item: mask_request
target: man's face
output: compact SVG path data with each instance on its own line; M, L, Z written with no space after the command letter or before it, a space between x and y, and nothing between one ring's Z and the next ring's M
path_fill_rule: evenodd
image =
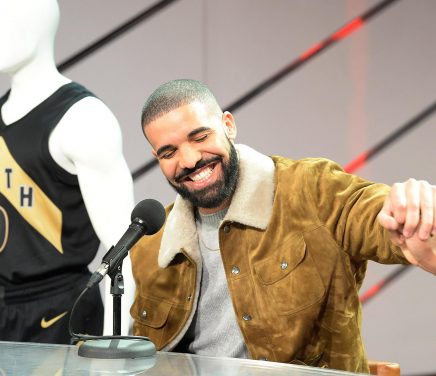
M236 134L236 128L233 117L229 112L222 114L212 110L205 104L198 102L194 102L175 109L146 125L144 131L153 149L154 156L158 158L161 170L173 188L183 197L189 200L203 213L212 213L227 207L236 186L238 174L238 163L237 154L233 144Z

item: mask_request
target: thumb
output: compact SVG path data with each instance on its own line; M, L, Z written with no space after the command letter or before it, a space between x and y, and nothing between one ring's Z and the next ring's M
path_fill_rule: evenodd
M397 222L393 216L391 205L391 202L389 197L387 197L382 208L377 217L378 220L382 227L383 227L390 231L394 231L399 229L401 225Z

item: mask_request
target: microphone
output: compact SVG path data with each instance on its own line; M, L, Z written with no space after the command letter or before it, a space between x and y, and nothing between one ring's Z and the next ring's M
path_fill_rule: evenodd
M126 257L128 252L139 240L144 235L152 235L159 231L165 222L166 216L165 210L161 203L152 199L145 199L138 203L133 210L131 216L131 223L127 230L115 246L112 246L104 256L101 264L98 269L94 272L87 283L87 287L90 288L101 281L105 275L117 269L121 262Z

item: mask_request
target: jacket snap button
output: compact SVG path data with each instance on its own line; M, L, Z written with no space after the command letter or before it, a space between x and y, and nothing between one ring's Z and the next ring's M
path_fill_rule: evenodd
M252 319L251 315L250 315L246 313L246 315L245 313L242 317L244 321L248 321L252 320Z
M241 272L240 271L239 267L235 266L233 266L231 272L233 275L237 275Z
M285 261L282 261L280 265L281 269L283 270L287 269L288 265L289 264Z
M147 316L147 311L145 310L143 310L141 314L141 316L144 320Z
M230 231L230 226L229 225L225 225L223 228L224 233L229 233Z

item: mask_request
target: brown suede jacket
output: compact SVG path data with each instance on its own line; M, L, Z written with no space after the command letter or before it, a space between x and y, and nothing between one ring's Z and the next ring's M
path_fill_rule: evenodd
M219 229L220 249L235 314L246 344L252 358L362 372L369 371L361 335L361 308L357 294L365 274L368 259L383 263L407 263L400 250L389 242L387 234L376 219L389 188L343 172L338 165L324 159L307 159L296 161L279 157L267 157L243 145L237 145L240 168L240 178L229 209ZM144 236L131 253L133 272L136 283L136 295L131 311L134 321L134 334L148 336L159 349L172 350L185 334L193 318L200 290L201 262L193 210L189 202L177 197L175 203L167 209L167 220L164 228L154 236Z

